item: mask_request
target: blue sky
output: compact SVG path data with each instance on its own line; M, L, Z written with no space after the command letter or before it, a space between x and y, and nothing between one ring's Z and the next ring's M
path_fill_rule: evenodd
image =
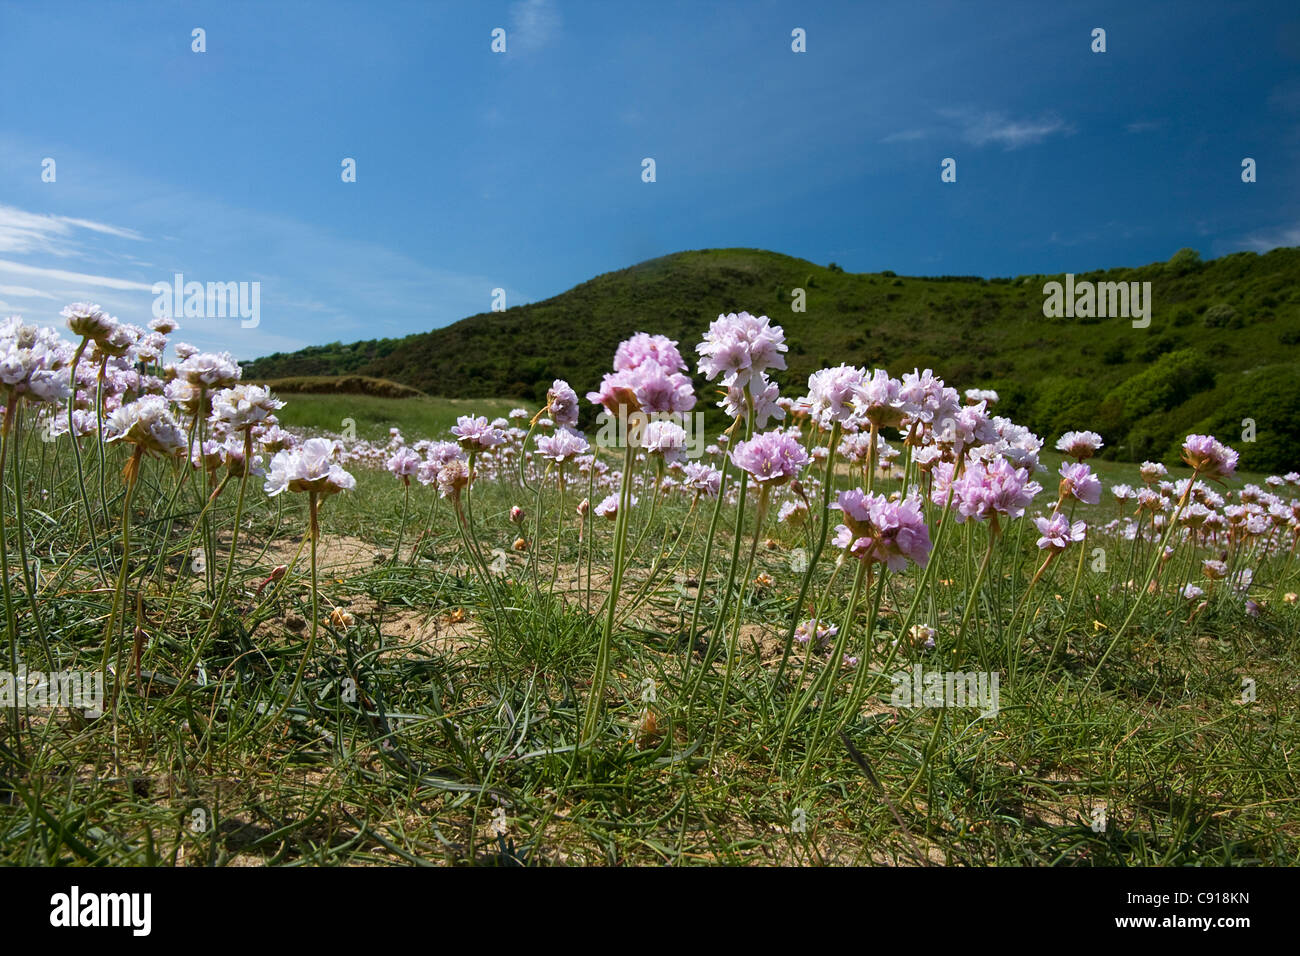
M1295 3L657 2L389 2L95 2L0 3L0 312L52 324L66 302L91 298L129 322L150 319L155 281L260 282L260 325L215 318L184 321L181 339L246 358L310 344L409 334L487 310L498 286L511 306L549 297L598 274L686 248L762 247L857 271L999 275L1053 273L1152 262L1190 245L1206 256L1300 244L1300 12ZM1258 182L1241 183L1241 158L1257 160ZM939 181L944 157L957 159L957 183ZM1090 51L1092 28L1106 29L1106 53ZM791 52L791 29L805 29L807 53ZM493 28L506 29L506 54L490 51ZM341 182L343 158L356 159L357 182ZM642 182L642 158L655 158L657 182ZM193 28L206 30L206 53L191 51ZM42 182L43 159L55 159L55 182Z

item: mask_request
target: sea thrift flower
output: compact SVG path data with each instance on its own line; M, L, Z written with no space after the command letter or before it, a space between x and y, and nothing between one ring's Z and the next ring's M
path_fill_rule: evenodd
M1205 435L1189 435L1183 445L1183 460L1199 474L1210 479L1219 479L1233 476L1238 459L1238 453L1224 445L1211 436Z
M60 315L65 319L70 330L78 337L97 341L107 338L117 324L115 319L103 311L99 305L87 303L74 303L62 309Z
M1183 598L1189 601L1193 601L1198 599L1203 596L1204 592L1201 588L1191 584L1187 584L1183 588L1181 593Z
M790 524L795 527L801 525L808 519L809 511L807 504L802 501L787 501L781 505L778 514L778 522Z
M169 457L184 452L188 445L185 433L175 420L165 399L158 396L147 396L113 411L105 422L105 441L110 442L122 440L135 445L143 451Z
M524 512L522 508L518 506L512 506L509 513L509 520L513 523L518 524L524 519Z
M485 416L458 416L457 425L449 430L458 439L461 447L470 452L488 451L504 443L505 437L501 430L492 426Z
M991 405L996 404L999 400L999 395L995 390L987 389L979 389L974 388L966 390L964 394L969 404L978 404L981 402Z
M672 421L655 420L645 425L641 431L640 440L641 447L649 454L660 454L666 463L676 462L682 457L688 438L686 431L679 425Z
M721 471L708 465L698 462L688 462L683 468L682 485L693 491L711 497L717 497L721 483Z
M957 391L946 386L942 380L934 376L930 368L923 371L915 370L902 376L899 397L914 408L913 421L923 425L930 425L953 417L961 406Z
M596 515L612 520L616 518L620 502L618 493L607 495L594 509ZM634 508L638 502L638 499L636 495L631 495L630 505Z
M1167 474L1167 469L1163 464L1149 461L1144 461L1140 467L1140 474L1143 481L1149 485L1154 483Z
M761 373L750 381L751 400L754 408L754 429L764 429L772 419L781 420L785 419L785 409L780 403L779 388L777 384L769 380ZM732 418L748 419L749 409L745 401L743 388L734 386L729 388L724 396L717 404Z
M536 444L538 454L545 458L561 463L566 462L586 453L590 447L588 441L580 434L567 428L560 428L553 435L537 437Z
M237 383L242 375L242 370L228 352L216 353L199 353L192 354L183 360L177 369L178 375L195 388L205 388L209 391L231 387ZM177 354L180 355L180 346L177 346Z
M0 323L0 382L14 393L36 402L61 401L71 394L70 374L64 368L70 363L73 353L71 347L52 328L41 328L23 323L20 317L13 316Z
M719 316L711 325L702 342L695 347L700 357L699 370L710 381L719 378L724 387L744 387L754 377L769 369L784 370L786 365L783 353L787 351L781 326L772 326L767 316L753 316L746 311Z
M245 430L269 420L273 420L274 413L284 406L284 402L276 399L270 391L262 386L247 384L241 384L215 392L212 398L212 410L209 421L217 430L234 432Z
M1040 549L1056 552L1062 551L1070 544L1084 540L1086 533L1086 524L1082 521L1071 523L1065 515L1058 512L1049 518L1035 517L1034 521L1041 536L1036 543Z
M902 396L902 382L892 378L882 369L875 369L870 377L866 377L855 387L853 403L857 414L878 428L891 427L900 427L905 419L916 414L920 409Z
M555 426L572 428L577 426L579 410L577 393L564 380L556 379L547 394L547 403L545 408Z
M846 365L816 371L809 377L809 394L802 401L813 422L827 431L836 423L844 424L853 418L855 411L852 403L855 392L867 375L864 369Z
M272 459L264 487L268 495L275 496L286 490L298 492L313 492L324 497L356 486L354 477L334 461L335 447L332 441L322 438L311 438L295 449L278 451Z
M446 462L438 471L436 481L441 497L457 500L462 489L470 483L470 474L467 462L459 458L453 458Z
M1205 576L1211 580L1219 580L1223 578L1227 575L1227 566L1225 562L1212 559L1207 559L1202 562L1202 569Z
M1045 467L1040 464L1038 456L1043 444L1043 440L1027 428L1016 424L1008 419L994 416L992 422L998 436L998 441L991 447L1017 467L1025 468L1029 471L1046 471Z
M1104 445L1101 436L1094 432L1088 431L1077 432L1070 431L1061 436L1056 445L1056 449L1080 462L1093 456Z
M1059 487L1060 499L1064 500L1067 496L1072 496L1087 504L1099 504L1102 488L1101 482L1091 471L1087 465L1079 463L1077 464L1062 464L1060 471L1062 478Z
M954 481L951 477L955 466L945 462L936 469L932 501L942 506L947 500L950 483L957 508L954 518L961 524L968 518L987 520L999 514L1014 518L1020 517L1042 487L1037 482L1029 481L1026 469L1018 469L1002 458L986 463L974 458L968 458L964 473Z
M883 495L867 495L859 489L839 493L835 507L842 512L846 523L837 526L834 544L861 560L884 563L890 570L902 570L909 559L921 567L926 566L931 548L929 533L922 514L919 499L911 496L900 502L890 501Z
M731 453L731 460L738 467L749 473L761 485L769 487L782 485L796 476L809 462L807 454L796 439L780 431L769 431L756 436L751 441L738 443Z
M386 469L396 477L401 478L405 484L409 485L411 477L417 476L422 460L416 452L407 446L402 446L385 463Z

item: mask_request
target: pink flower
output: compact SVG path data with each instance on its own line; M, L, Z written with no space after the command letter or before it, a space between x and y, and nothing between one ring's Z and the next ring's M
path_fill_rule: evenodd
M930 536L922 514L919 499L911 496L900 502L891 501L882 495L867 495L859 489L839 493L837 501L832 507L840 509L846 522L836 527L835 545L864 561L884 563L890 570L902 570L909 559L922 568L927 564L931 548Z
M1077 521L1072 525L1066 516L1058 512L1049 518L1035 517L1034 521L1041 536L1036 544L1042 550L1063 551L1070 543L1083 541L1086 534L1086 524L1082 521Z
M580 434L567 428L560 428L553 435L537 437L536 443L537 451L542 457L563 463L586 453L590 446L586 439Z
M1085 503L1094 505L1099 503L1102 489L1101 481L1093 474L1087 465L1080 463L1074 464L1063 464L1060 469L1062 479L1059 486L1061 500L1068 496L1072 496Z
M1200 475L1212 479L1219 479L1234 476L1239 454L1209 435L1189 435L1183 444L1183 460Z
M732 462L738 467L749 473L759 484L767 486L779 486L796 477L809 461L807 454L797 440L782 431L769 431L756 436L748 442L740 442L730 453Z
M754 377L769 369L783 370L787 367L782 353L788 351L781 326L772 326L767 316L756 317L746 312L721 315L711 325L702 342L695 347L700 357L699 370L710 381L721 376L721 384L728 388L745 386Z
M857 413L878 428L901 426L904 420L920 411L919 407L903 398L901 381L891 378L884 369L875 369L871 377L865 379L855 388L854 405Z
M458 439L462 448L468 451L487 451L505 442L505 437L501 430L492 426L485 416L458 416L457 425L449 430Z
M408 484L411 477L416 476L422 460L418 454L409 447L404 446L387 459L385 467L396 477L402 478Z
M951 463L943 463L936 468L932 500L939 505L946 503L950 484L957 509L954 516L959 524L966 519L986 520L999 514L1014 518L1021 517L1035 495L1042 490L1038 482L1028 481L1028 471L1019 469L1000 457L987 463L975 458L967 458L965 472L957 480L952 478L954 467Z
M809 378L809 394L802 401L802 406L806 408L813 422L823 429L829 429L837 422L843 425L854 417L853 398L856 390L862 383L866 374L864 369L846 365L815 371Z
M721 472L717 469L700 462L688 462L683 468L683 486L709 497L716 497L719 491L721 480Z
M1081 462L1085 459L1093 456L1104 445L1101 436L1094 432L1088 431L1077 432L1069 431L1062 435L1056 445L1056 449Z
M555 379L547 394L547 407L550 417L556 426L574 428L577 424L579 411L577 394L564 380Z

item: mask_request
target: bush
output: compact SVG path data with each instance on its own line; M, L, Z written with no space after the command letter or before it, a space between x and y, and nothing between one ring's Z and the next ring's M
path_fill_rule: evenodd
M1131 377L1111 390L1105 397L1105 404L1113 419L1108 424L1118 432L1128 431L1138 420L1153 413L1165 412L1181 404L1193 395L1213 387L1214 383L1214 372L1207 360L1194 350L1186 349L1166 353L1148 368Z
M1083 380L1058 376L1042 378L1034 390L1032 403L1028 403L1029 416L1024 423L1047 441L1052 442L1063 432L1073 429L1087 428L1095 418L1098 402L1096 391L1092 384Z
M1176 252L1166 263L1166 269L1176 275L1185 275L1200 269L1203 265L1199 252L1192 248L1184 247Z
M1211 328L1239 328L1242 324L1234 308L1226 303L1220 303L1209 307L1205 312L1202 320L1205 326Z

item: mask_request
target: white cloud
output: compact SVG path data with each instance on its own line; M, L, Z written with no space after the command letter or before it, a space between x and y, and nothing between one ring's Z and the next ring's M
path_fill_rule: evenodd
M35 298L56 299L57 297L43 291L29 287L0 284L0 294L20 297Z
M123 239L142 240L142 236L135 231L90 220L55 215L31 213L11 206L0 205L0 252L11 253L37 252L61 256L75 255L77 251L76 230L84 230Z
M8 260L0 259L0 273L9 273L40 278L53 282L71 283L77 285L117 290L152 291L152 285L125 279L33 266Z
M1250 235L1241 240L1237 247L1263 253L1276 248L1300 246L1300 225L1271 230L1267 230Z
M967 141L979 147L991 143L1000 144L1008 151L1039 142L1053 134L1070 132L1071 128L1058 117L1046 117L1035 120L1013 120L998 112L988 112L980 114L967 114L959 118L964 128L962 134Z

